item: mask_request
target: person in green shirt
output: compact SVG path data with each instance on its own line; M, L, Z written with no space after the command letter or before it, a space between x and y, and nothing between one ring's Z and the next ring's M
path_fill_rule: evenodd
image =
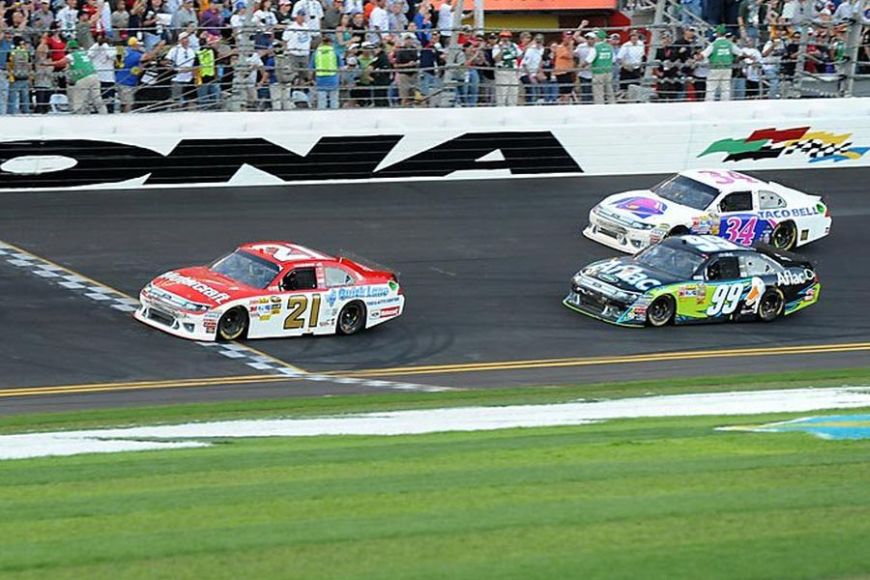
M743 57L743 51L735 45L732 41L725 37L726 30L724 25L719 25L716 29L716 39L700 53L709 63L709 70L705 100L714 101L718 92L721 101L727 101L731 99L731 83L732 71L735 61L735 57Z
M108 114L107 108L101 97L101 85L94 66L89 57L87 51L80 49L78 42L74 39L67 43L66 48L68 52L66 58L68 73L68 96L72 112L78 114L88 114L92 107L102 114Z
M589 50L585 59L585 64L592 72L592 92L594 104L603 104L608 103L612 104L616 102L613 87L613 70L614 54L612 45L607 42L607 36L604 30L597 30L597 43Z

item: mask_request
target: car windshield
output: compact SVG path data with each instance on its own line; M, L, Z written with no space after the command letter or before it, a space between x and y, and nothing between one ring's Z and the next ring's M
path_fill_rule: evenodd
M690 280L694 274L704 261L704 257L689 251L675 248L660 244L649 247L637 255L635 259L639 263L667 273L681 280Z
M700 210L706 209L715 199L718 195L718 189L681 175L677 175L660 183L652 188L653 192L663 199Z
M233 253L221 258L211 266L211 270L221 274L246 285L256 288L264 289L274 280L279 271L278 265L245 252L237 250Z

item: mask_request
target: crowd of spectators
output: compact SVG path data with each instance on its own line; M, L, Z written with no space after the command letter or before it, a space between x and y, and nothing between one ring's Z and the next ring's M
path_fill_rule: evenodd
M474 31L467 25L455 29L452 0L432 4L429 0L175 0L0 0L0 115L71 111L76 113L176 109L281 110L312 107L464 106L569 103L609 103L630 97L630 87L652 76L659 100L787 96L801 47L805 48L801 61L807 72L834 72L843 58L848 24L856 17L862 0L788 0L784 4L779 0L683 0L684 24L678 29L663 31L659 48L651 55L648 40L640 30L609 31L593 28L584 19L575 30L546 34ZM723 26L717 35L708 38L692 23L699 19ZM870 61L866 37L861 60Z

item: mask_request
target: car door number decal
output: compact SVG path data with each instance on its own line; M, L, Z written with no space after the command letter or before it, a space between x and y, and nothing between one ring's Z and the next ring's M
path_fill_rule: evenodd
M290 311L285 319L283 327L286 330L295 330L304 328L305 324L303 317L308 305L309 299L308 295L295 295L288 298L287 306ZM313 328L318 324L321 301L321 297L318 293L311 296L311 312L308 322L308 328Z
M720 171L704 170L698 172L715 178L714 183L718 185L725 185L733 183L736 181L742 181L750 183L759 183L757 180L749 176L732 171Z
M735 311L742 295L745 287L744 283L737 283L735 284L725 284L716 286L711 299L712 303L705 312L709 316L728 315Z
M755 234L758 218L753 216L746 219L732 216L726 219L726 229L724 237L730 241L745 246L751 245L755 238Z

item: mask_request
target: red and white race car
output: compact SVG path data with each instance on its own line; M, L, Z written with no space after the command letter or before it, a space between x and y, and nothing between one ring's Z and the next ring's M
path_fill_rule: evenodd
M352 334L395 318L403 313L404 297L396 275L378 266L369 266L345 257L335 257L292 243L275 241L245 244L210 265L170 271L155 278L140 293L140 307L133 316L141 322L176 336L203 341L329 334Z

